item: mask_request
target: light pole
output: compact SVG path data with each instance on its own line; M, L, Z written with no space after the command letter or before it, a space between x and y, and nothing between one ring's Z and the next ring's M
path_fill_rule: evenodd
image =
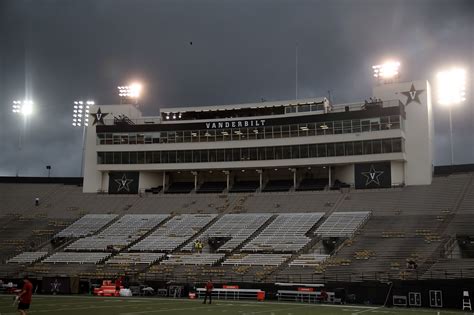
M19 170L21 161L22 139L22 133L24 128L26 128L26 123L28 118L33 112L33 105L34 105L33 101L29 100L24 100L22 101L18 100L14 100L12 106L12 110L13 114L22 116L23 118L23 124L20 124L18 143L18 153L19 157L17 161L18 165L17 163L16 176L20 175L19 174Z
M74 101L73 112L72 126L78 128L82 128L82 146L81 163L81 167L80 176L83 176L84 165L85 145L86 133L86 129L89 124L90 107L96 103L91 100L84 101L80 100L81 101Z
M449 111L449 120L450 138L451 160L451 165L455 164L454 163L454 148L453 137L452 114L452 107L461 103L465 101L465 95L466 73L465 69L456 68L452 68L446 71L442 71L437 74L437 78L438 102L440 105L447 106Z

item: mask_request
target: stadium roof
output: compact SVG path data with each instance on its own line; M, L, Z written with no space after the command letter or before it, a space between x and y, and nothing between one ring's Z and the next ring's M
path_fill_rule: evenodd
M261 108L276 107L294 105L311 104L315 104L327 102L327 98L323 97L319 98L312 98L291 100L273 101L269 101L253 103L236 104L226 105L199 106L185 107L177 107L161 108L160 111L161 113L165 113L182 112L180 113L189 112L214 111L219 111L232 110L244 108Z

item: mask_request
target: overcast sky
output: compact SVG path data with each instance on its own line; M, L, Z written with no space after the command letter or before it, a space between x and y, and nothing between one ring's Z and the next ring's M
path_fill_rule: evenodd
M464 66L470 78L467 102L453 111L455 163L474 163L474 102L472 96L474 72L474 0L339 0L313 1L217 0L213 1L183 0L156 1L146 0L0 0L0 175L37 176L46 176L45 166L51 164L53 176L79 176L80 170L82 133L71 126L73 100L91 98L102 104L118 103L116 87L135 79L144 82L146 91L142 102L145 115L156 115L160 107L241 103L265 100L291 99L295 97L295 44L299 46L299 97L325 97L330 88L334 103L361 101L371 96L372 80L371 65L391 56L402 62L401 81L427 79L434 83L435 72L453 64ZM435 105L435 166L450 163L449 134L447 110ZM36 102L36 113L26 125L11 113L12 100L30 98ZM19 151L19 133L23 128L24 137Z

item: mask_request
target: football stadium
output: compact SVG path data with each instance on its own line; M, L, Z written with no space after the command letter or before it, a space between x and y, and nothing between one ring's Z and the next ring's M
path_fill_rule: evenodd
M474 166L466 165L433 167L433 141L432 92L428 81L383 80L364 101L345 104L333 104L325 97L319 98L231 105L164 108L155 116L143 116L129 94L122 95L121 104L109 105L75 102L72 123L84 128L84 178L54 178L2 177L0 275L4 296L0 297L2 314L11 314L11 294L17 292L25 275L30 279L37 296L33 312L53 314L67 309L69 314L119 314L172 313L221 314L356 314L381 311L388 314L436 313L441 309L470 310L474 271L472 224L474 220ZM214 305L201 305L211 280ZM378 310L382 306L395 308Z
M474 314L474 120L472 68L473 45L466 37L474 34L474 2L461 0L405 1L342 1L215 1L4 0L0 5L0 268L0 315L29 314L151 315L155 314L244 315Z

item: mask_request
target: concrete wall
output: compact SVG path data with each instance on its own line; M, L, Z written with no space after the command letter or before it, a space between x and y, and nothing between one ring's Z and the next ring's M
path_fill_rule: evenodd
M139 189L148 189L152 187L162 186L163 182L163 173L161 172L140 172L139 181Z
M335 170L334 174L332 174L332 181L334 184L334 180L338 179L340 181L349 184L354 185L355 181L354 168L354 164L349 164L351 165L343 165L337 166L333 169Z
M399 99L405 106L406 115L405 128L405 151L406 155L405 174L405 183L408 185L424 185L431 184L433 169L433 123L431 97L431 88L429 82L424 80L400 83L380 85L374 88L374 97L384 100Z
M392 185L397 185L404 184L405 182L405 162L401 161L392 161L391 164L391 175Z

